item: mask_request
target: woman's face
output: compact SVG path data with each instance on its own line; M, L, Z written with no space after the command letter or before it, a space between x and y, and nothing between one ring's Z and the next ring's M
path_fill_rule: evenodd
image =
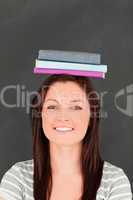
M45 98L42 111L42 125L45 136L49 139L49 141L57 144L68 145L81 142L85 135L89 124L90 118L90 108L89 103L87 99L86 93L81 89L77 83L70 81L68 81L64 83L62 82L57 82L51 85L45 97Z

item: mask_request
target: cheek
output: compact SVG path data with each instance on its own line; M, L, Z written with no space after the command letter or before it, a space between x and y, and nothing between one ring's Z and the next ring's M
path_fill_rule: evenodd
M83 134L86 130L88 128L90 117L90 113L82 112L79 114L73 114L73 115L70 113L69 113L71 117L69 118L71 118L70 121L73 125L75 128L75 130L77 130L81 132ZM51 117L53 116L49 117L47 116L42 113L42 126L45 134L48 135L53 132L51 132L52 130L52 124L55 123L56 119L56 117Z
M88 126L90 119L90 114L85 112L86 113L83 113L79 115L77 115L76 120L77 124L76 122L77 126L80 125L81 127L85 127Z
M51 124L52 120L53 122L52 115L49 115L48 112L46 112L45 108L42 112L42 116L41 114L42 118L42 123L45 124L45 127L48 123L48 126L50 122Z
M46 115L42 114L42 127L45 134L48 135L46 134L51 132L49 131L51 128L51 120L48 118L44 116Z
M75 132L78 132L79 134L79 138L81 139L82 137L83 139L86 134L87 129L89 124L89 115L79 115L81 116L76 118L76 123L74 124L76 124L75 128Z

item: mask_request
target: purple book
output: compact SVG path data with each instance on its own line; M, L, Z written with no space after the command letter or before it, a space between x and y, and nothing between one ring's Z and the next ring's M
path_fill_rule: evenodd
M105 73L101 72L88 71L74 70L70 70L56 69L40 68L34 68L34 73L39 74L67 74L72 75L83 76L92 77L101 78L105 78Z

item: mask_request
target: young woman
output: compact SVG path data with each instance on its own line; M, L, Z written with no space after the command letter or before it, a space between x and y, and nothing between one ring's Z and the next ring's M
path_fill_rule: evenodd
M33 97L30 116L31 118L33 137L33 159L19 162L13 165L4 175L1 181L0 194L2 200L85 200L131 200L132 198L130 183L126 175L122 169L106 161L102 160L99 149L99 132L100 110L100 101L95 91L89 78L69 75L50 75L43 83L38 92L38 96Z

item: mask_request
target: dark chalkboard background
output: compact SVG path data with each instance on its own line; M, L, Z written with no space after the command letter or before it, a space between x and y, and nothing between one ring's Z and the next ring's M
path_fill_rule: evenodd
M1 69L0 74L0 161L0 176L2 176L10 166L16 162L32 158L32 136L29 117L25 107L20 106L12 108L7 107L4 103L13 104L16 102L16 89L9 89L10 86L19 88L18 90L22 92L30 92L37 89L42 81L46 77L43 75L33 75L33 63L36 52L40 49L72 50L77 51L100 52L102 55L102 64L108 64L108 73L105 80L100 80L94 79L92 80L96 88L102 96L102 116L100 128L101 138L101 152L104 159L124 169L131 181L133 174L133 84L133 0L118 0L114 1L108 0L104 1L94 0L41 0L0 0L0 65ZM2 95L4 92L4 100Z

